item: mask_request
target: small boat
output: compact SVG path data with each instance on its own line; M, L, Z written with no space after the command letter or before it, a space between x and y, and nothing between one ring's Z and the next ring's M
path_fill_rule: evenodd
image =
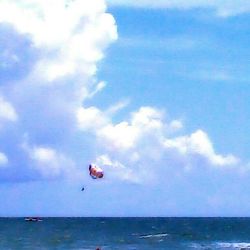
M42 219L38 217L27 217L26 216L25 221L30 222L38 222L42 221Z

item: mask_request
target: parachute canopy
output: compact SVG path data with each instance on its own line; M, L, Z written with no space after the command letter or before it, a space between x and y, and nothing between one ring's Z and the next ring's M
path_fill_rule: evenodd
M102 169L99 167L95 165L91 164L89 166L89 172L90 176L94 179L103 178L104 174Z

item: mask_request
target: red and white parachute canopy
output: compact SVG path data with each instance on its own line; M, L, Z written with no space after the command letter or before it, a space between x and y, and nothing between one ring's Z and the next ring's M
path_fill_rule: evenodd
M103 170L99 167L93 164L90 164L89 167L89 172L90 176L94 179L101 178L103 178L104 174Z

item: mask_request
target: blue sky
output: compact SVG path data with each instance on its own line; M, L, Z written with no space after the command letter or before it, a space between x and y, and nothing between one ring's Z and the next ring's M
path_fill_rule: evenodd
M110 48L104 64L100 71L106 78L110 77L109 82L114 82L110 87L124 95L129 97L133 96L132 102L135 106L148 105L166 109L172 116L184 119L188 126L184 127L190 131L199 128L205 129L213 139L216 146L220 150L233 152L242 157L247 157L249 141L246 135L249 121L249 111L247 103L249 98L248 84L249 74L249 62L246 56L249 48L246 30L248 26L249 17L246 15L223 18L218 17L209 11L181 11L161 9L156 10L123 8L110 8L117 22L120 36L117 42ZM138 88L142 91L134 91Z
M0 103L0 216L206 216L249 216L250 204L248 200L250 170L249 149L250 108L248 102L250 97L249 74L249 41L248 37L250 5L244 0L237 4L233 1L181 1L114 1L110 0L68 1L59 0L52 3L45 1L17 1L8 0L0 3ZM90 161L99 165L105 170L105 179L94 181L89 178L87 170ZM84 184L85 192L80 191Z

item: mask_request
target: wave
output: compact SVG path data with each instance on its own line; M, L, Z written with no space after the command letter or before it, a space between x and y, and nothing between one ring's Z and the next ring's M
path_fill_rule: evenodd
M159 238L168 236L168 234L166 233L160 233L158 234L154 234L142 235L138 238Z
M234 249L245 250L250 249L250 242L246 243L248 242L243 242L231 243L227 243L223 242L225 243L217 243L217 245L223 249L227 249L228 248Z
M210 249L227 250L250 250L250 242L216 242L218 243L205 244L193 243L189 246L191 246L191 248L202 249Z

